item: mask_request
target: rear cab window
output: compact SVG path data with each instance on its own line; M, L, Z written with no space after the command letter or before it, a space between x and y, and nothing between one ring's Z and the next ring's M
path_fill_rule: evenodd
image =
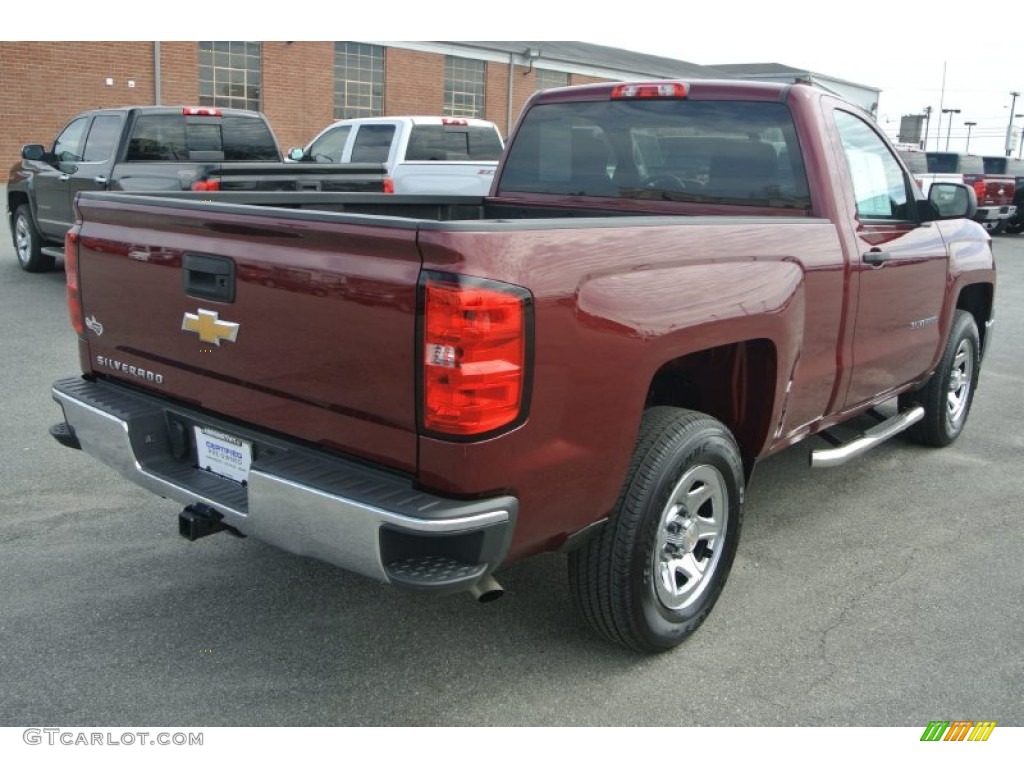
M929 173L940 174L983 175L985 171L983 159L979 156L945 152L930 152L926 154Z
M126 157L127 162L187 162L191 161L276 162L281 160L273 135L263 119L254 115L224 115L220 117L205 116L197 117L174 113L139 114L133 126Z
M790 108L776 101L707 101L673 98L655 99L579 101L535 104L527 113L508 152L497 193L540 193L564 196L608 197L773 207L810 210L809 190Z
M457 124L418 124L412 126L405 156L406 161L471 161L475 162L496 161L500 158L502 147L501 139L494 127L463 125Z

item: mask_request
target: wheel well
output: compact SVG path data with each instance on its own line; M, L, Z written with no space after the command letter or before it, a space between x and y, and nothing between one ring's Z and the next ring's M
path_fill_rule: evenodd
M965 310L971 313L975 319L983 350L985 347L986 323L991 317L993 298L993 286L979 283L966 286L958 296L956 308Z
M666 362L654 376L648 390L645 406L667 405L700 411L716 418L728 427L737 440L748 476L758 454L768 435L776 388L776 349L768 339L757 339L705 350Z
M27 204L29 203L28 195L23 192L12 192L7 195L8 216L9 220L13 222L14 213L20 205Z

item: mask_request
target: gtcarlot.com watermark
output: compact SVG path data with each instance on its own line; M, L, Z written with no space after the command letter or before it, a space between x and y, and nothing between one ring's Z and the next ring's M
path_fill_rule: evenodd
M113 731L89 731L49 727L45 728L29 728L24 730L22 736L24 743L29 745L68 746L202 746L204 734L191 732Z

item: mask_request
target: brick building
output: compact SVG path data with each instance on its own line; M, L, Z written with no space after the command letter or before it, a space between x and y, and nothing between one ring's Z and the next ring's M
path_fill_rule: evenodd
M64 124L76 113L91 108L153 104L208 105L257 109L266 114L283 149L304 144L318 131L336 119L372 115L439 114L477 116L494 121L506 136L529 95L537 89L601 81L667 77L691 78L723 76L721 72L682 61L584 43L568 42L385 42L363 41L325 42L0 42L0 107L6 123L0 134L0 165L5 169L16 162L24 143L50 144Z

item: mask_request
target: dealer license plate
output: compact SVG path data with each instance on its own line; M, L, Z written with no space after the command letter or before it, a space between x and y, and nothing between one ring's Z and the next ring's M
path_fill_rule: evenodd
M247 482L252 459L252 443L217 430L196 426L195 431L198 462L199 468L241 483Z

